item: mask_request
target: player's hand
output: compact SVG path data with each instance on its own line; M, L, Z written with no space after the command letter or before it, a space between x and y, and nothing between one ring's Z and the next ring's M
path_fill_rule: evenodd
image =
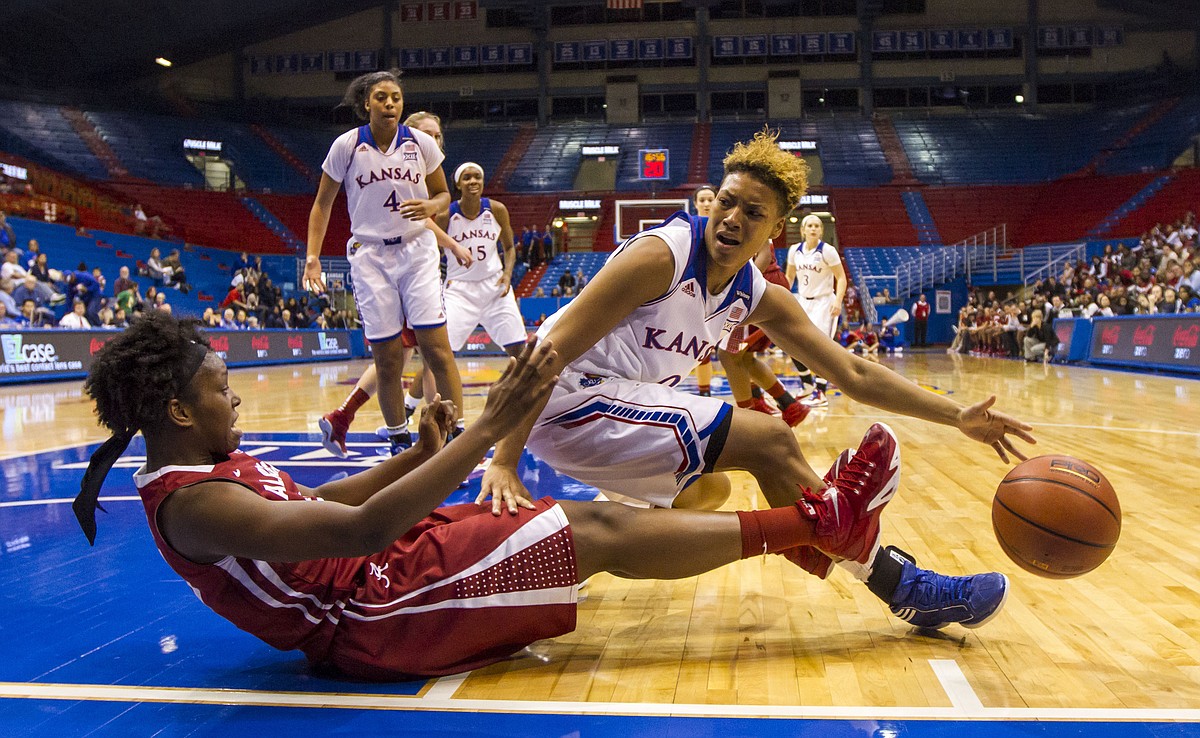
M1013 446L1010 435L1018 437L1031 444L1036 444L1036 438L1030 433L1032 426L1001 412L991 409L997 398L993 395L987 399L963 409L959 412L958 427L964 434L973 439L992 446L1002 461L1009 463L1009 453L1021 461L1027 460L1027 456Z
M302 281L303 287L314 294L319 295L325 292L326 286L322 274L319 258L306 259Z
M536 336L528 339L519 357L509 359L509 363L504 373L490 388L484 409L477 423L495 431L498 438L522 423L530 412L540 409L549 395L558 377L550 371L557 357L550 342L539 344Z
M437 210L436 206L432 201L424 199L413 199L402 202L399 211L400 215L406 219L415 221L419 221L431 218L437 214Z
M455 242L454 246L449 248L457 263L464 268L471 266L473 260L471 252Z
M507 296L511 288L511 275L506 275L502 273L496 284L503 288L500 296L502 297Z
M528 509L534 509L530 494L521 481L516 469L504 465L492 464L485 471L481 481L481 491L476 500L476 504L484 505L491 496L492 515L500 516L502 506L511 514L516 514L518 506Z
M842 312L842 307L841 303L836 302L830 306L830 313L831 317L836 318L840 316Z
M449 400L442 400L440 394L436 394L431 403L422 408L419 424L418 433L419 437L416 446L425 456L431 456L439 451L444 445L446 437L455 425L456 411L454 403Z

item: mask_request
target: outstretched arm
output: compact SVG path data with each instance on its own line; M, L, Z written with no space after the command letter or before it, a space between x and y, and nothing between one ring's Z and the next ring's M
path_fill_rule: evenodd
M1030 433L1032 426L991 408L995 402L995 396L966 407L943 396L925 390L882 365L860 358L845 350L815 327L785 289L768 284L766 292L748 321L759 326L787 353L803 362L820 375L831 380L853 399L889 411L957 428L969 437L992 446L1002 461L1009 462L1009 454L1024 461L1027 456L1012 445L1012 435L1030 443L1037 443Z
M536 349L531 341L518 359L511 359L506 373L492 386L482 416L451 444L409 473L373 493L358 506L324 502L285 503L268 500L230 481L204 483L174 491L160 506L159 527L168 543L183 556L198 562L214 562L228 555L270 561L299 561L319 558L361 556L381 551L439 505L474 468L487 449L534 406L540 406L557 377L548 370L556 358L549 342Z

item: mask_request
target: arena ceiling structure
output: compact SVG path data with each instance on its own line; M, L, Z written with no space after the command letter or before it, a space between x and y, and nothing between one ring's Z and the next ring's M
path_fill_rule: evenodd
M291 32L374 8L398 7L398 0L262 0L5 0L0 3L0 28L7 30L0 45L0 84L30 89L91 88L101 92L117 90L154 72L154 58L161 56L184 65ZM1097 0L1098 6L1141 15L1148 25L1170 25L1200 29L1195 0ZM524 11L533 20L551 3L529 0L480 0L480 6ZM858 0L861 14L871 15L879 0ZM554 5L604 4L605 0L558 0ZM718 5L722 0L680 0L692 7ZM764 3L789 4L792 0L758 0Z
M164 57L176 65L184 65L268 39L386 4L378 0L227 0L5 0L0 3L0 28L6 29L0 47L0 83L19 87L59 89L65 87L113 90L155 72L155 57Z

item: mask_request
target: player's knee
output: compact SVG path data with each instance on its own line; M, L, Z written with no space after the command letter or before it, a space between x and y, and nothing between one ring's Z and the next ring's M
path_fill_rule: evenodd
M703 475L678 495L673 504L673 508L697 510L717 510L728 500L732 490L731 483L726 474L717 472Z
M761 471L774 473L801 458L800 449L791 428L777 419L766 418L775 422L764 423L764 429L751 445L752 452L750 471L756 474Z

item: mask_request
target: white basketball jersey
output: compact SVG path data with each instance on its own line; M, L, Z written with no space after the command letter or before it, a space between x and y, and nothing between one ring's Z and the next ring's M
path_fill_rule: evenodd
M819 241L815 249L806 250L802 241L789 247L787 254L787 263L795 269L795 282L792 289L799 297L814 298L835 294L835 276L833 270L841 261L836 249L823 241Z
M637 308L594 346L568 366L570 371L607 377L617 377L674 386L754 311L768 284L752 261L743 266L720 294L710 295L706 287L707 257L703 235L707 219L678 212L659 225L636 234L614 251L609 261L644 236L657 236L667 243L674 258L674 278L665 294ZM537 333L544 338L560 316L573 307L569 303L548 319Z
M501 230L490 208L490 200L481 197L480 213L473 219L468 219L461 210L461 200L450 204L447 234L471 253L473 259L470 266L462 267L454 257L447 259L446 281L482 281L498 277L503 270L498 243Z
M402 243L404 238L425 229L424 221L412 221L399 215L400 205L408 199L428 199L426 177L441 165L444 155L432 137L422 131L399 125L396 137L385 150L381 150L374 140L368 124L340 135L334 142L322 166L324 172L346 188L352 236L363 243Z

